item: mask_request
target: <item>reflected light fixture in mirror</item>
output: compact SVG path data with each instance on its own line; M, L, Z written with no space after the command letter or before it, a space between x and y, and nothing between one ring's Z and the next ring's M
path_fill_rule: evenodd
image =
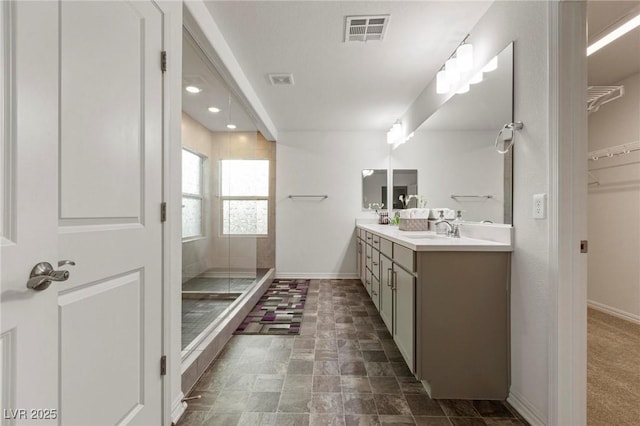
M512 172L513 166L511 153L504 156L496 153L494 144L497 131L506 123L513 122L513 43L499 53L496 71L483 75L483 83L473 86L466 95L449 97L416 131L411 143L400 145L390 153L390 170L418 169L418 193L427 199L426 207L435 210L442 208L462 210L464 220L479 222L489 220L495 223L512 223ZM391 184L394 188L403 186L397 179ZM462 194L472 197L452 198L454 194ZM483 65L483 61L477 63L476 69Z
M186 89L185 90L190 93L195 94L199 93L203 90L195 86L188 86L184 88Z
M221 111L219 108L215 107L210 107L209 106L208 111L212 113L217 113Z

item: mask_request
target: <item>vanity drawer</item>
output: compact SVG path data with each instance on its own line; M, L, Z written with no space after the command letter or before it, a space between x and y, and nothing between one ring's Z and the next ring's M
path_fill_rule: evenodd
M374 247L372 248L371 257L371 265L370 269L374 277L376 277L379 281L380 277L380 252Z
M374 248L379 249L380 243L380 236L373 234L372 237L372 243Z
M365 263L366 267L370 272L372 268L372 247L369 245L365 245L365 256L366 260Z
M401 266L405 269L412 272L416 272L415 265L415 252L410 249L395 243L393 245L393 261Z
M380 238L380 252L389 258L392 258L393 248L393 243L390 241L383 238Z
M366 238L366 242L371 245L372 244L372 240L373 234L369 232L365 232Z

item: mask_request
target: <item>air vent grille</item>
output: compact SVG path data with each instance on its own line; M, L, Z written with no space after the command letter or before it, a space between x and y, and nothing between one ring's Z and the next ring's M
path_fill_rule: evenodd
M387 29L390 16L388 15L378 15L374 16L347 16L344 35L344 42L356 42L379 41L383 39Z
M272 86L280 86L293 85L294 83L293 75L284 73L271 73L273 74L268 74L268 78Z

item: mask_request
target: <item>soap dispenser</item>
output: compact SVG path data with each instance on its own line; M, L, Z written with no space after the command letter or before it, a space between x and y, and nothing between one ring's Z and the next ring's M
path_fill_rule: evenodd
M460 226L464 221L462 218L462 212L461 210L457 210L457 214L455 219L453 222L453 237L456 238L460 238Z

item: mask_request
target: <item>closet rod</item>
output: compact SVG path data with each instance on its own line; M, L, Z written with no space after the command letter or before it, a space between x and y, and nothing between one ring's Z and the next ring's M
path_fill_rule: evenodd
M589 152L587 156L589 160L595 161L601 158L609 157L610 158L614 156L623 155L631 153L631 152L640 151L640 141L619 145L603 149Z

